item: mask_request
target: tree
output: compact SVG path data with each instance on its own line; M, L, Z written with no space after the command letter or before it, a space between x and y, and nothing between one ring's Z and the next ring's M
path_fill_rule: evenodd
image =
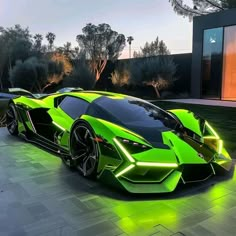
M31 36L28 28L23 28L19 25L15 25L14 27L6 28L0 27L0 84L2 88L3 86L4 80L7 80L9 73L17 60L24 60L30 56L32 48L32 36Z
M61 47L59 47L55 50L61 54L63 54L67 56L69 58L70 58L73 50L71 46L71 42L67 42Z
M40 34L35 34L34 37L35 42L34 43L34 49L38 52L40 52L42 48L42 44L43 36Z
M57 84L63 80L64 73L62 72L64 71L63 64L61 61L57 61L49 60L48 63L48 69L47 84L43 89L44 91L45 87L51 86L51 84Z
M159 54L157 55L169 55L170 53L170 52L167 47L163 40L162 39L159 43L159 53L158 51Z
M93 24L89 23L82 30L83 34L77 35L76 39L79 44L82 48L86 55L86 58L90 60L90 64L91 68L95 75L97 81L99 80L100 76L104 69L106 65L108 60L116 60L119 56L125 45L125 37L123 34L119 34L111 29L110 25L104 23L97 26Z
M79 47L76 47L72 48L71 42L66 42L62 47L58 47L56 50L57 52L66 56L66 57L70 59L70 60L72 64L74 60L79 59L82 55L79 49Z
M4 40L3 40L1 36L0 39L0 89L3 89L3 83L2 78L3 80L4 71L6 68L7 63L8 59L8 50L5 46Z
M71 46L71 42L66 42L63 46L64 51L63 49L64 55L65 55L69 58L70 58L74 57L72 56L73 54L73 50Z
M125 86L123 85L128 84L130 78L130 74L128 70L127 69L120 71L116 69L111 73L111 80L113 85L120 87Z
M183 0L169 0L173 8L176 13L185 17L188 17L191 21L194 16L200 16L219 11L221 11L236 7L236 0L192 0L192 6L190 6L184 3Z
M115 69L111 74L111 78L112 84L116 86L121 87L129 83L130 79L130 70L129 63L122 63L120 60L119 62Z
M61 63L63 65L63 69L62 73L66 75L69 75L72 71L72 67L71 63L69 59L65 54L61 54L61 53L56 52L54 53L50 56L50 60L55 61L53 62Z
M17 61L10 74L10 79L14 87L19 87L34 92L43 92L46 88L52 84L57 84L61 79L62 81L63 71L64 71L63 64L61 61L56 61L45 59L38 59L34 57L30 58L23 62L24 61Z
M49 31L46 35L46 39L48 40L49 46L48 47L49 51L52 51L55 38L56 38L56 35L54 33L50 32Z
M173 61L173 58L170 56L160 56L156 57L152 57L143 59L137 59L132 63L131 64L131 83L136 84L142 84L149 85L153 87L158 98L160 98L160 90L162 90L168 88L176 79L174 75L175 75L176 71L176 65Z
M96 81L94 73L90 70L90 67L84 57L81 57L74 66L71 75L67 77L63 80L63 86L68 87L80 87L84 89L93 89Z
M11 64L14 65L14 64L17 60L21 60L23 61L27 59L31 56L32 50L32 42L25 39L16 39L16 41L12 44L11 53L10 51L10 56L12 61Z
M131 44L134 39L132 36L128 36L127 39L128 44L129 42L129 58L131 58Z
M140 57L148 57L162 55L169 55L170 53L168 49L163 40L159 41L159 40L158 36L155 41L149 42L151 43L146 42L143 48L141 46L140 50L142 51L138 52L134 51L134 56L135 58Z
M10 74L10 79L14 87L19 87L30 91L37 92L42 92L42 87L46 84L48 73L47 65L45 61L41 61L36 58L30 58L23 62L19 60L13 68Z

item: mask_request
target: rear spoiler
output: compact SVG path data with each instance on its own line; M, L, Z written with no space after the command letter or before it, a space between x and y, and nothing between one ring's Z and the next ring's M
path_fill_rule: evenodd
M7 88L9 89L0 90L0 99L5 99L9 100L15 98L19 96L24 96L32 98L39 98L47 96L49 94L42 93L44 94L33 94L30 92L24 89L20 88ZM79 87L65 87L55 92L57 93L74 92L84 91L83 90L83 89Z
M32 97L33 99L34 95L32 93L26 90L19 88L9 88L0 91L0 127L2 127L6 125L6 116L5 116L8 106L8 104L10 100L23 95L23 96Z
M62 88L56 91L58 92L55 93L59 93L72 92L78 92L83 91L83 88L79 87L65 87L63 88Z
M7 88L9 89L1 90L0 93L0 99L11 99L19 96L23 96L32 97L33 99L34 95L32 93L26 90L19 88Z

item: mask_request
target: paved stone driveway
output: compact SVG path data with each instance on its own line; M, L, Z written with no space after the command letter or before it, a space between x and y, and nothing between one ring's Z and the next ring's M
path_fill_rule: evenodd
M104 236L147 235L158 236L183 235L190 236L194 235L209 236L217 235L221 236L236 235L236 173L231 178L215 177L205 183L179 189L174 193L162 195L132 195L125 193L120 193L97 182L87 180L66 168L58 157L43 150L18 138L12 137L8 134L5 128L0 128L0 235L13 235L17 236L26 235L69 235L89 236L98 235Z

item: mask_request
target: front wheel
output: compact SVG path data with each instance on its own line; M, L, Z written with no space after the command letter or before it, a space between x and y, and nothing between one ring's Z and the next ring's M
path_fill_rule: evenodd
M81 174L86 177L96 177L97 172L98 160L99 156L98 145L96 141L95 140L95 134L92 128L87 123L83 122L78 122L73 128L71 133L70 144L70 148L71 156L73 163L74 167L76 167Z
M12 103L10 103L8 107L8 109L6 113L6 125L8 130L10 134L15 136L18 135L18 122L16 109L14 104Z

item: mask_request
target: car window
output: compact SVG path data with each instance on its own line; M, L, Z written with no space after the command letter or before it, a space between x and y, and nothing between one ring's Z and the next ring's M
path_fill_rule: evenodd
M60 104L59 107L73 119L75 119L79 117L85 113L89 105L89 103L88 102L83 100L79 98L67 96L63 100Z
M86 114L94 117L109 121L110 122L121 125L122 124L123 124L122 122L115 117L105 109L101 106L100 106L93 102L94 103L91 103L87 111L86 110Z
M149 125L153 125L156 127L166 127L174 129L177 124L176 120L169 114L161 109L149 103L145 102L141 100L131 98L123 99L111 99L106 97L102 97L97 99L93 102L88 110L88 114L117 124L126 124L126 125L130 124L144 126Z

